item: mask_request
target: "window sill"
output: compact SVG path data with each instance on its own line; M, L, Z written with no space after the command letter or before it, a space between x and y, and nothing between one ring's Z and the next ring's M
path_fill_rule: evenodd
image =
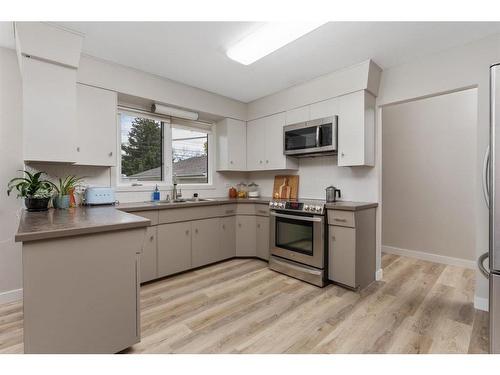
M116 192L150 192L154 191L154 190L157 185L161 192L168 192L172 190L174 186L163 184L151 184L147 183L149 184L144 184L140 186L122 185L118 185L114 188ZM204 190L216 190L215 186L212 184L187 184L183 185L177 185L178 189L191 191Z

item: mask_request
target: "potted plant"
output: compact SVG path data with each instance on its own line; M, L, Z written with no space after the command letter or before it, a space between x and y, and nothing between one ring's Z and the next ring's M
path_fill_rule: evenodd
M57 194L53 199L53 204L55 208L66 209L70 207L70 195L73 194L74 190L78 185L78 183L84 178L79 178L73 175L67 177L63 179L59 178L58 183L55 187Z
M19 171L24 172L25 177L14 178L9 181L7 193L9 196L12 190L16 189L18 193L18 197L24 198L25 204L28 211L44 211L48 209L48 205L55 185L50 181L41 178L46 172L41 172L31 173L27 171Z

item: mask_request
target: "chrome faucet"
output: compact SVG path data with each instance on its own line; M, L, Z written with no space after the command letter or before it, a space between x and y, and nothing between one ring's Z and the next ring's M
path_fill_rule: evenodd
M177 190L177 178L175 174L173 177L173 183L172 196L172 200L175 201L181 198L182 198L182 193L181 189Z

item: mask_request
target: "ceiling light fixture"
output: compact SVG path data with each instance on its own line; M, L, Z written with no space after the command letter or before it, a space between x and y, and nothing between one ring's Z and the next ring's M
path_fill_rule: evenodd
M248 36L244 38L227 50L226 54L230 58L244 65L249 65L269 54L275 51L326 23L327 22L273 22L267 23Z

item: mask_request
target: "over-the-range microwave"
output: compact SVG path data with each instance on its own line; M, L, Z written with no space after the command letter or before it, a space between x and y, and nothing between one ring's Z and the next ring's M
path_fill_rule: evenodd
M337 153L337 142L338 116L324 118L288 125L283 128L283 151L285 155L300 157L330 155Z

